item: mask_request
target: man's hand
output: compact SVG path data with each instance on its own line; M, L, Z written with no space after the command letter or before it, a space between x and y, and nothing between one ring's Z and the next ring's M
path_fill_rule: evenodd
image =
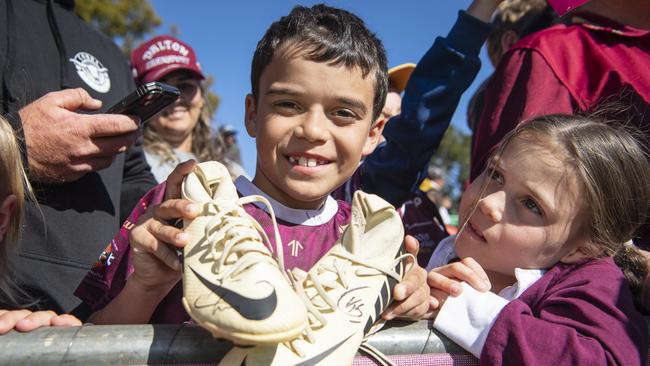
M22 108L19 112L23 127L28 157L30 179L47 183L58 183L77 180L88 172L100 170L111 165L117 154L126 151L135 141L139 122L130 117L117 114L79 114L77 110L90 111L101 108L101 101L94 99L82 88L51 92Z
M394 287L393 292L393 296L394 300L388 308L382 313L382 317L386 320L390 320L397 317L416 320L430 316L430 306L431 302L429 294L430 290L426 282L427 274L425 270L417 264L417 260L413 260L413 266L404 276L401 282ZM419 249L419 243L414 237L407 235L404 240L404 244L406 251L416 257Z
M0 310L0 336L13 329L22 332L28 332L40 327L49 326L79 326L82 324L80 320L73 316L68 314L58 315L52 311L38 311L34 312L27 310Z

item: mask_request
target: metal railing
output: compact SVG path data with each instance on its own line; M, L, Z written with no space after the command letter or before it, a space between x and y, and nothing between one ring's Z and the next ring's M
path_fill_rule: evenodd
M71 328L50 327L43 328L27 333L12 332L0 337L0 365L92 365L155 364L159 365L180 364L216 364L233 347L230 342L220 339L214 339L208 332L197 326L191 325L129 325L111 326L85 325ZM471 364L477 361L473 357L447 338L431 328L429 321L411 322L391 321L379 332L370 338L369 343L383 353L391 356L394 360L404 354L412 361L414 355L424 355L425 362L432 360L443 360L445 364L452 364L462 358L462 364ZM650 322L650 316L645 321Z
M11 332L0 337L0 365L94 365L147 364L179 364L218 363L226 352L232 348L232 344L226 340L215 339L207 332L198 326L188 325L130 325L110 326L87 325L80 327L61 328L57 327L42 328L28 333ZM379 332L370 338L370 344L387 355L443 353L466 353L462 349L445 337L430 329L428 321L412 322L394 321L389 323Z

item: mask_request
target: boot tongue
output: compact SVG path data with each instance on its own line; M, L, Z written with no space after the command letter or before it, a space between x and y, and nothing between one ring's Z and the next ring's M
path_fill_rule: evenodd
M205 203L210 202L212 198L209 193L204 187L202 183L194 172L186 176L182 186L182 198L190 200L194 202L201 203Z
M238 199L237 191L231 179L230 174L226 167L222 164L214 161L200 163L197 167L197 171L202 181L206 191L211 193L212 197L215 201L222 200L234 201Z
M369 247L375 245L372 243L367 243L366 233L368 220L372 220L373 209L372 200L373 195L368 195L360 191L356 191L353 197L351 211L351 221L345 233L343 244L346 249L352 254L360 258L368 258L372 257L372 251Z
M212 196L215 201L222 200L227 200L233 202L239 198L235 187L231 180L229 175L227 177L220 179L220 181L216 182L211 185L211 189L214 189L214 192ZM226 170L225 174L229 174Z
M183 197L199 203L207 203L215 200L237 200L238 197L236 189L230 178L230 175L226 167L220 163L213 161L198 164L194 172L190 173L185 179L182 187Z
M378 196L358 191L354 195L352 203L351 214L351 222L344 234L342 243L347 251L362 259L371 259L384 257L386 251L393 247L395 242L403 240L403 226L401 220L398 215L390 204Z
M365 229L365 218L363 208L359 203L357 199L358 195L354 195L351 213L351 221L344 233L342 243L346 250L353 255L363 257L362 245Z

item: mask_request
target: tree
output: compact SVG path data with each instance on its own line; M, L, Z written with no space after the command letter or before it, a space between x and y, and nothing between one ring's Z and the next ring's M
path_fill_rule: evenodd
M220 97L209 89L214 83L214 77L211 75L207 75L205 80L203 83L205 91L206 89L205 104L204 108L206 108L209 116L211 120L213 119L220 102Z
M146 36L152 33L156 27L160 26L162 22L151 5L148 0L76 0L75 10L84 20L106 35L114 39L121 46L124 53L129 55L135 44Z
M471 136L464 134L452 125L450 125L444 136L436 153L432 156L429 164L443 168L447 173L446 193L453 197L457 197L461 194L463 184L469 178L470 162L470 158Z

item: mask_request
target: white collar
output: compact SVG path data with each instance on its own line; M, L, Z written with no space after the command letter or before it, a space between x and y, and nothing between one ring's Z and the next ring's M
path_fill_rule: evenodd
M259 195L263 196L270 202L276 217L290 223L308 226L319 226L331 220L338 211L338 204L335 199L328 195L327 199L320 209L312 210L296 209L285 206L272 198L257 187L244 176L240 176L234 182L235 186L242 196ZM253 202L256 206L268 212L268 208L263 203L257 202Z
M545 274L547 270L541 269L529 269L515 268L515 278L518 280L513 285L503 288L499 293L500 296L506 299L511 300L518 298L523 292L531 286L537 281Z
M546 269L529 269L515 268L515 277L517 281L513 284L501 290L498 295L506 299L511 300L518 298L521 294L538 280L546 273ZM433 268L441 266L448 263L457 256L454 247L456 236L454 235L446 238L439 242L431 257L426 269L429 271Z

